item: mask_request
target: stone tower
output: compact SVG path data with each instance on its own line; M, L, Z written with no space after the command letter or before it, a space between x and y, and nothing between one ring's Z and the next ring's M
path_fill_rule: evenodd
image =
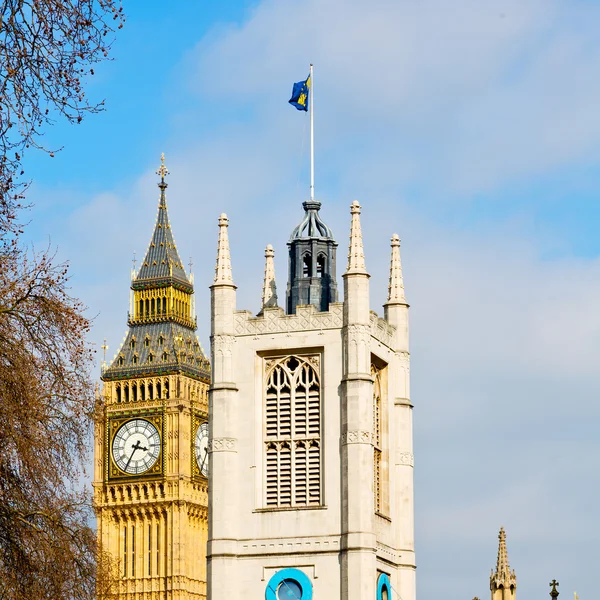
M112 363L102 371L103 388L100 400L102 415L95 429L95 468L94 495L99 541L114 563L113 580L105 597L118 600L186 600L206 598L206 545L208 529L207 451L208 439L208 385L210 377L209 363L197 339L193 302L193 279L184 270L172 233L167 211L165 178L167 171L163 162L158 172L160 176L158 216L148 250L138 272L132 274L131 297L127 334Z
M415 600L415 574L413 508L412 406L409 397L408 305L405 298L398 236L393 235L388 298L383 319L369 309L369 278L364 257L358 201L352 204L349 254L344 279L344 302L337 302L334 236L318 215L319 203L306 202L304 219L289 241L289 270L286 310L277 306L272 247L267 247L262 306L257 316L236 308L236 288L232 275L226 214L220 216L216 274L211 290L212 376L210 393L208 591L209 599L252 598L304 600L331 598L344 600L391 599L396 591L405 600Z
M515 571L510 569L508 559L506 543L506 534L503 526L499 533L499 544L496 569L491 573L490 580L491 600L516 600L516 588L517 584Z

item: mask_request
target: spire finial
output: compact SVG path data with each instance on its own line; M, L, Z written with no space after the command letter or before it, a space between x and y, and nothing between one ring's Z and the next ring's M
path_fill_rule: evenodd
M164 163L165 156L163 151L163 153L161 153L161 164L160 166L156 172L161 178L161 183L165 183L164 182L165 177L169 174L169 172Z
M507 552L506 539L506 534L504 528L501 527L498 535L499 543L496 570L492 574L490 580L490 584L492 588L501 586L506 589L516 586L516 576L515 572L510 570Z
M497 559L496 574L502 574L506 573L509 569L506 544L506 535L505 531L503 527L501 527L498 537L499 541L498 555Z
M267 244L265 251L265 263L264 280L262 296L262 309L277 306L277 298L274 263L274 250L272 244Z
M400 253L400 239L397 234L393 234L391 241L391 258L387 304L406 304Z
M558 598L559 594L558 590L556 589L559 584L559 582L554 579L550 582L549 586L553 588L552 589L549 594L553 599Z
M230 252L228 236L228 227L229 221L226 214L222 213L218 219L219 226L218 249L214 282L216 284L233 284L231 265Z
M351 205L351 213L352 217L348 258L347 274L354 273L367 273L365 264L363 243L361 230L360 217L361 207L358 201L354 200Z

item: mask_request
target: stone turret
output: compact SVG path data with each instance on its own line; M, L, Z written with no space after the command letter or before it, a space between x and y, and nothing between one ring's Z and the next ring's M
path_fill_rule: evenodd
M289 251L289 276L287 289L286 310L288 314L295 314L297 305L314 305L318 311L328 311L329 304L337 301L336 266L336 244L331 230L321 219L319 213L321 203L315 200L303 202L305 215L301 223L294 229L288 243Z

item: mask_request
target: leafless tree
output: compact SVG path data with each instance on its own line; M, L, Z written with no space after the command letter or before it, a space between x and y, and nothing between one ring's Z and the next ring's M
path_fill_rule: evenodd
M52 157L56 150L44 146L42 139L45 127L62 118L73 123L81 122L84 115L103 110L103 102L88 102L84 88L86 78L94 74L94 65L107 59L114 29L123 26L123 13L118 0L0 0L0 230L19 228L15 220L26 189L21 162L24 151L29 148L36 148L48 152Z
M97 547L89 498L82 488L83 466L88 456L95 400L90 377L92 352L85 338L90 326L81 303L69 295L67 265L57 263L51 251L37 253L23 246L20 218L26 185L21 165L23 153L31 147L54 154L41 143L45 127L62 118L77 124L88 113L102 111L103 103L88 102L84 89L86 77L93 75L93 66L107 58L113 31L124 23L118 0L0 0L0 600L88 600L111 590L112 560Z

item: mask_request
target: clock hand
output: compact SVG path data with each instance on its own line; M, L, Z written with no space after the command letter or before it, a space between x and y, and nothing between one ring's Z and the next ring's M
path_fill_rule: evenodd
M137 450L147 450L147 448L143 447L140 445L140 441L138 440L132 447L133 449L124 469L126 471L133 457L133 456Z
M204 457L201 464L200 469L201 472L203 468L206 460L207 458L208 452L208 448L206 447L204 451Z

